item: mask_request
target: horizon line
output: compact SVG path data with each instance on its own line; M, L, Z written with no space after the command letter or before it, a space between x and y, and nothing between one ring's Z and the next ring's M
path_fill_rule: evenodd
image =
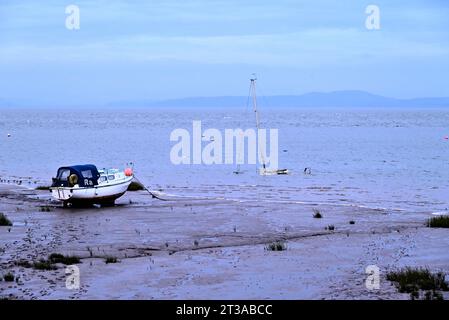
M102 108L127 107L126 104L142 104L139 108L152 107L157 107L157 104L173 103L178 102L186 102L190 100L225 99L247 99L249 96L239 95L225 95L203 96L197 95L195 96L188 96L175 98L167 98L153 99L149 98L123 99L118 99L101 103L85 103L63 104L52 102L42 102L16 101L8 99L0 98L0 108L60 108L62 107L67 108L71 107L72 108L80 107L85 108L91 107ZM362 94L366 98L381 99L390 100L390 102L415 102L418 100L442 100L449 99L449 96L427 96L408 98L399 98L377 94L368 91L360 90L336 90L332 91L312 91L300 94L284 94L260 95L259 98L297 98L306 97L312 95L330 96L344 93L349 94ZM211 105L210 107L215 107ZM236 105L235 107L240 107Z

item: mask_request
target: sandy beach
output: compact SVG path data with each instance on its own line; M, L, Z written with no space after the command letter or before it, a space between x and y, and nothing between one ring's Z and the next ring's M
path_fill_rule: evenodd
M11 299L409 299L409 294L399 294L394 285L385 279L385 272L407 266L427 267L433 271L449 272L449 229L429 229L424 225L431 212L413 212L333 205L305 204L287 200L271 201L200 198L169 197L169 202L152 199L145 191L129 192L111 208L64 209L59 203L52 202L48 191L38 191L22 187L4 184L0 186L0 209L13 223L13 227L0 227L0 273L13 272L16 282L0 282L0 297ZM78 290L66 289L65 265L57 264L55 270L40 270L18 266L17 261L34 261L47 258L52 252L81 257L79 265L81 286ZM367 290L365 267L376 264L380 269L380 290ZM285 251L268 251L266 245L275 241L285 241ZM183 190L174 187L164 193L181 196ZM313 209L319 210L324 218L313 218ZM104 263L107 257L117 257L117 263ZM326 230L331 224L335 230Z

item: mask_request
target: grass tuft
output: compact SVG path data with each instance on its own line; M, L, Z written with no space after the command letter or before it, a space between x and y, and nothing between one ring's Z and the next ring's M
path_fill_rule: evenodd
M117 258L115 257L110 256L105 258L105 263L108 264L113 263L117 263L119 262Z
M43 259L40 260L33 263L33 268L39 270L55 270L57 269L50 261Z
M54 264L59 263L61 263L65 265L71 265L75 264L80 263L80 258L75 256L65 256L61 254L53 253L49 256L49 261Z
M427 220L427 227L436 228L449 228L449 216L436 216L438 217L433 217Z
M36 261L31 264L29 262L22 260L15 264L24 267L32 267L38 270L56 270L57 268L54 264L60 263L66 265L71 265L75 264L80 263L80 258L75 256L65 256L61 254L52 253L47 260L43 259Z
M268 251L283 251L287 250L287 248L285 242L281 241L275 241L277 242L273 242L269 244L266 244L268 245L264 248Z
M0 226L12 226L13 224L8 218L7 216L2 213L0 213Z
M319 219L323 217L320 211L319 210L314 208L313 211L314 215L313 213L313 217Z
M428 300L441 300L443 297L439 291L449 291L448 285L445 281L445 274L440 272L434 274L425 268L415 268L407 267L397 271L388 272L387 276L387 280L395 283L400 293L409 293L412 300L420 298L420 291L424 291L423 299Z
M26 260L20 260L16 262L15 261L15 265L25 268L32 268L33 266L33 264Z
M4 281L7 282L14 282L15 278L14 274L10 272L9 272L3 276Z

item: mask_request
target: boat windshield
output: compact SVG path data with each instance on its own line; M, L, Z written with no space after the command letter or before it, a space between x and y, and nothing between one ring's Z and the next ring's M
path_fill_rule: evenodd
M91 170L84 170L82 171L81 172L82 176L85 178L93 178L93 175Z
M58 180L62 181L66 181L68 178L70 174L70 169L61 169L59 172L58 176Z

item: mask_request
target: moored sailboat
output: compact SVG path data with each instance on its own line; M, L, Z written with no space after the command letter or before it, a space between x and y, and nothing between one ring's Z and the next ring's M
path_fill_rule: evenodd
M258 174L262 175L282 175L289 174L289 170L287 169L271 169L267 168L263 150L257 150L260 154L260 158L262 162L262 168L259 168ZM256 83L257 79L254 74L253 77L249 80L251 81L250 88L250 94L252 98L253 106L253 110L255 114L256 126L257 130L260 130L260 122L259 113L257 109ZM258 146L261 147L263 146Z

